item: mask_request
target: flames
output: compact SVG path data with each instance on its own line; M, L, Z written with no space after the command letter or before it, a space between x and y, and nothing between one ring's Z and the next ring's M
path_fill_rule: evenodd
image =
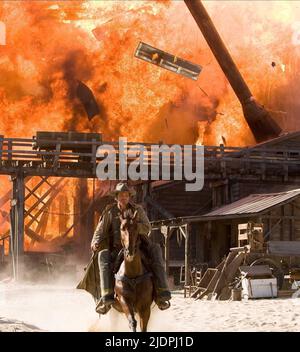
M245 123L239 103L183 2L173 1L25 1L3 1L0 6L0 18L7 26L7 45L0 47L0 104L2 115L0 131L7 136L31 137L38 130L70 130L102 132L106 139L116 139L121 134L132 140L151 142L162 140L169 143L190 143L219 144L222 135L230 145L243 145L253 143L253 138ZM298 62L291 62L291 58L296 56L298 48L292 44L293 28L299 10L296 2L241 2L237 5L230 1L218 2L208 1L205 5L255 96L267 104L270 110L280 111L293 110L293 105L284 90L297 72ZM138 60L133 57L136 46L140 40L202 65L204 69L198 81L194 82ZM92 89L100 106L100 114L90 122L86 117L83 108L73 92L77 80L82 81ZM294 82L293 88L297 93L298 83ZM289 130L291 124L286 123L284 127ZM292 72L288 74L282 67Z
M0 5L0 19L6 26L7 31L6 46L0 46L0 133L8 137L31 137L39 130L75 130L85 132L102 132L105 140L115 140L121 135L133 141L216 145L223 143L234 146L242 146L254 143L253 137L243 117L240 105L183 1L83 1L2 1ZM295 33L300 27L300 7L298 1L266 1L262 2L240 1L204 1L205 5L227 46L255 97L269 109L285 130L299 129L299 105L300 81L298 76L299 68L299 47L295 43ZM199 79L195 82L134 58L134 52L140 40L158 48L204 66ZM100 108L100 114L89 121L74 92L79 79L92 89Z

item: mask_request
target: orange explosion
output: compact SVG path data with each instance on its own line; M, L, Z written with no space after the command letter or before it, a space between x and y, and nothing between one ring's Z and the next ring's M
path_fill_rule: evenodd
M245 145L253 142L251 134L244 121L239 103L211 53L194 21L183 2L174 1L2 1L0 7L0 20L7 25L7 44L0 47L0 104L2 115L0 131L7 136L31 137L38 130L64 130L95 131L104 133L105 139L115 139L120 135L126 135L130 140L147 141L163 140L170 143L194 143L200 139L207 144L219 144L222 134L230 145ZM285 90L296 74L298 61L292 60L298 48L292 45L292 25L296 22L299 11L298 2L264 2L208 1L205 5L255 96L273 110L294 115L295 104ZM140 40L204 66L197 83L134 58L134 52ZM92 89L100 106L100 115L89 122L81 105L73 95L75 80L81 80ZM284 115L285 128L295 127L295 122L287 121ZM297 94L297 83L293 82L294 88ZM272 60L277 64L271 68ZM206 121L205 132L201 132ZM281 67L287 67L284 73Z
M0 133L8 137L31 137L39 130L75 130L83 132L102 132L105 140L115 140L121 135L133 141L156 142L161 140L170 143L217 145L225 141L227 145L242 146L254 143L253 137L245 121L238 101L183 1L2 1L0 5L0 19L6 26L7 34L6 45L0 47ZM299 48L292 39L300 20L300 3L296 1L264 1L260 2L244 1L204 1L205 6L255 97L270 110L285 130L296 130L299 125L298 113L299 80ZM199 79L195 82L135 58L134 53L140 40L146 43L203 66ZM100 108L100 114L89 121L81 104L74 94L75 84L79 79L92 89Z

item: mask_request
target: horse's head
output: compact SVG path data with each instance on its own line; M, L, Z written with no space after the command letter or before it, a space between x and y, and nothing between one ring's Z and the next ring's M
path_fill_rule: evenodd
M120 217L121 224L120 227L121 237L121 241L124 251L124 255L127 261L132 261L136 253L139 243L138 238L137 210L135 211L133 215L133 216L122 217L124 216L122 214Z

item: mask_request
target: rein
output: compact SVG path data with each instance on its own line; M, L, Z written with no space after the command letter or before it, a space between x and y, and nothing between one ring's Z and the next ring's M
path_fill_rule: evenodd
M134 278L130 278L124 274L125 275L121 275L117 273L116 272L114 276L116 280L126 283L134 290L137 287L135 286L148 278L153 276L152 272L147 272ZM140 238L139 237L135 244L134 249L135 254L139 249L140 242ZM129 252L128 249L123 247L119 254L123 251L124 259L122 260L125 260L125 257L128 252Z
M151 272L147 272L143 274L139 276L138 276L135 278L130 278L125 275L123 275L115 274L115 279L119 281L121 281L127 283L134 289L135 289L136 285L148 278L152 276L152 274Z

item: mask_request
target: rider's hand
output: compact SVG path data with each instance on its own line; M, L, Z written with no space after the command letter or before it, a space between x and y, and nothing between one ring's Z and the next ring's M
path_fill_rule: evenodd
M95 252L98 250L99 246L99 244L93 244L91 247L92 251Z

